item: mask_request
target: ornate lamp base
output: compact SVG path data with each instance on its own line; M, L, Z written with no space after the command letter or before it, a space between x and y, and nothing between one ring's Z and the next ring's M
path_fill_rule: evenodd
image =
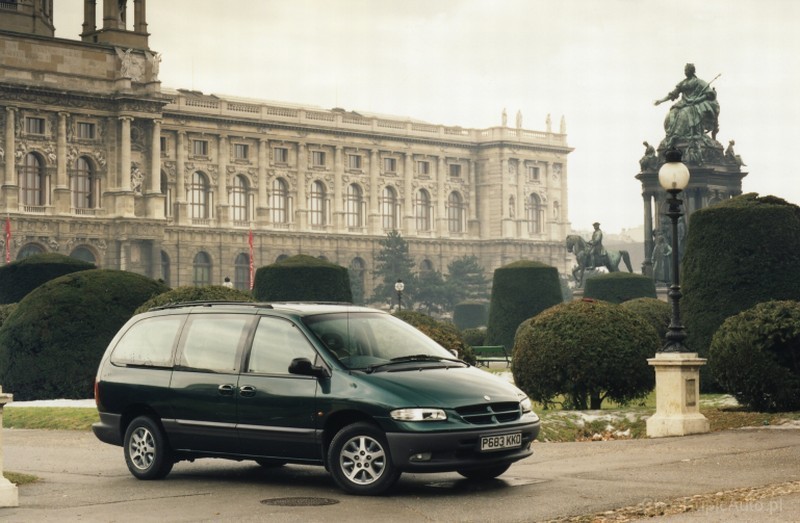
M699 368L706 364L707 359L699 358L697 353L661 353L657 354L655 358L648 359L648 363L655 368L656 376L656 413L646 420L647 435L652 438L689 435L710 432L709 420L699 412Z

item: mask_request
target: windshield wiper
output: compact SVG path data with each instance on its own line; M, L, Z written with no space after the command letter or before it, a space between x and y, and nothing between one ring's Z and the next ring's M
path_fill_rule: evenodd
M378 369L397 364L413 362L453 362L465 364L463 361L455 358L448 358L424 354L416 354L412 355L409 355L392 358L389 362L367 366L364 370L368 373L371 373Z

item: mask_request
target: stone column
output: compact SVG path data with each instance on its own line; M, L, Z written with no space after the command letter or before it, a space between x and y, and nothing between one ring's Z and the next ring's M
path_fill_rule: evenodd
M343 181L344 171L343 150L343 146L336 146L334 158L334 184L333 207L333 224L335 232L341 232L347 229L344 219L343 205Z
M530 236L527 229L526 224L527 217L526 214L526 196L524 190L524 180L520 162L517 162L514 177L516 181L516 220L517 228L516 233L517 237ZM540 221L541 230L545 231L546 221L544 216L536 216ZM532 213L537 211L531 210Z
M447 177L445 157L439 155L437 163L437 191L438 195L437 202L437 213L438 217L437 232L440 237L446 236L448 231L447 198L445 181Z
M18 488L3 476L3 458L4 456L2 440L2 415L4 406L13 400L13 395L2 392L2 388L0 386L0 507L15 507L19 506L18 495Z
M258 194L257 217L258 222L263 223L269 223L268 194L268 178L267 171L269 142L265 139L260 139L258 145L258 168L257 172L258 180Z
M134 118L127 116L123 116L119 118L121 124L120 137L120 150L118 166L118 174L116 182L117 189L124 191L131 191L130 179L131 167L131 123Z
M652 203L652 194L647 192L642 193L644 208L644 261L642 265L642 274L652 277L653 273L651 258L652 252L654 247L653 232Z
M143 192L145 196L147 205L147 216L153 218L160 219L164 219L164 203L166 195L161 193L161 121L157 119L153 120L150 153L150 161L149 174L146 178L145 183L146 187L143 187Z
M227 170L230 154L228 136L221 133L218 140L218 171L219 169L218 179L217 218L220 225L223 226L230 223L230 216L229 209L230 205L229 200L227 180L228 174Z
M373 148L370 152L369 169L369 179L370 183L369 198L369 217L368 215L369 230L371 234L381 234L382 230L381 225L381 218L379 208L379 196L378 177L379 173L378 156L378 150Z
M71 206L67 159L67 120L68 114L60 111L58 114L57 139L56 152L56 181L54 191L54 200L53 204L57 213L68 213Z
M84 20L82 28L82 36L96 31L96 0L84 0Z
M4 185L17 186L17 180L15 174L15 125L17 108L11 107L6 107L5 132L5 174Z
M297 201L295 206L296 212L296 225L299 230L304 231L307 229L307 212L306 189L306 176L308 165L308 158L307 147L305 143L300 143L298 146L297 169Z
M185 185L187 153L186 144L186 132L183 130L178 130L176 138L176 193L174 198L175 204L175 214L174 219L177 224L185 224L187 219L186 190Z
M404 190L404 209L401 227L406 236L416 232L415 229L414 203L415 197L413 189L413 154L406 151L403 172Z
M143 0L134 0L134 32L145 34L147 33L146 12L146 2Z

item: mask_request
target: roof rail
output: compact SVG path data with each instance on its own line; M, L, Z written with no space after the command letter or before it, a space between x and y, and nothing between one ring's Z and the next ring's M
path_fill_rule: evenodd
M229 301L219 300L194 300L196 301L176 302L169 303L162 305L156 306L149 309L151 311L171 309L195 306L212 307L222 305L228 305L249 306L261 308L272 308L272 304L261 302Z

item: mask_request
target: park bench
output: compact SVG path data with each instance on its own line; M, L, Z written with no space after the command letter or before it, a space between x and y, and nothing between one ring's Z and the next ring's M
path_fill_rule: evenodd
M477 361L477 366L482 366L489 367L490 363L495 362L500 362L505 363L507 367L510 365L511 357L506 349L502 344L497 346L473 346L472 349Z

